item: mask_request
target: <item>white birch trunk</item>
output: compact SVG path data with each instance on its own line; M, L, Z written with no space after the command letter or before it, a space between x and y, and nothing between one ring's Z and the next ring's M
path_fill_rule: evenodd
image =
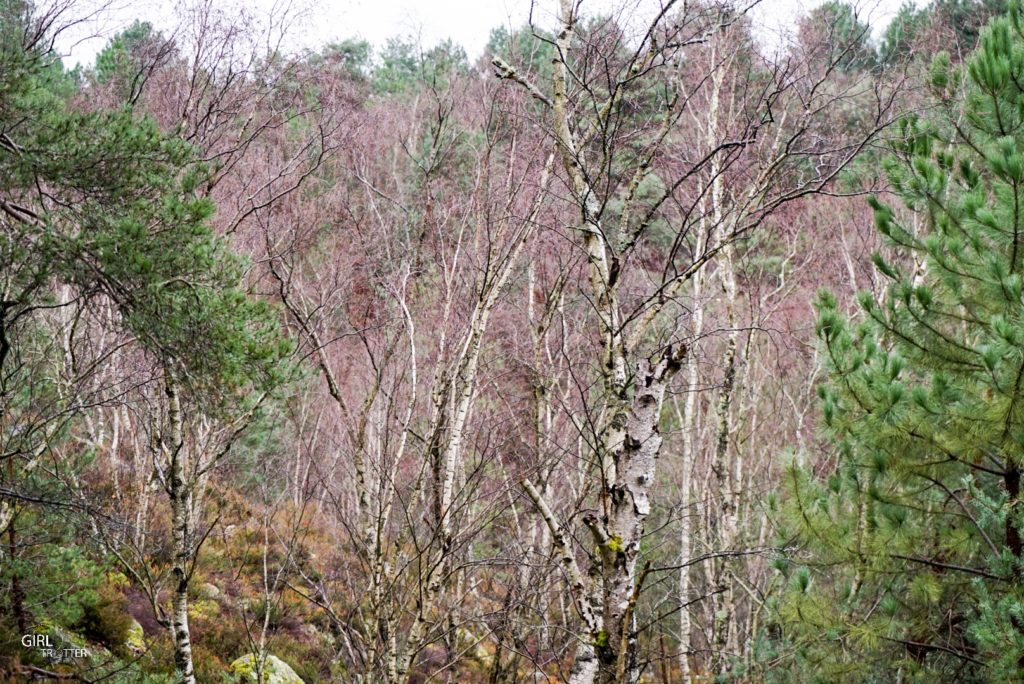
M680 473L680 566L679 589L680 611L679 621L680 637L679 665L682 682L691 681L690 652L692 636L692 621L688 603L690 595L691 577L694 568L686 563L692 554L693 542L691 486L698 449L698 433L699 429L698 406L699 368L695 357L691 354L687 361L687 395L681 422L684 444ZM693 278L693 337L698 340L703 333L704 313L702 298L703 292L703 276L699 272Z
M195 684L195 680L188 615L188 590L190 567L192 562L194 533L192 511L192 495L186 476L185 462L186 458L180 400L175 379L168 372L165 390L168 401L168 420L170 429L169 462L167 484L172 516L173 572L172 609L170 625L172 634L176 675L180 684Z

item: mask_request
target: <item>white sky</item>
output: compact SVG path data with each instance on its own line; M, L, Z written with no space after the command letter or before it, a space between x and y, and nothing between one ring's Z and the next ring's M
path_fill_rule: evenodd
M305 48L316 48L330 41L353 37L364 38L379 48L390 37L397 35L416 38L427 48L448 37L462 45L472 59L481 54L492 29L498 26L516 27L526 22L531 8L531 0L312 0L207 0L217 7L230 11L236 7L247 7L264 19L286 7L293 17L299 17L290 31L290 45ZM114 0L94 19L63 36L57 45L69 66L79 63L90 64L108 38L137 18L150 21L158 28L166 31L174 25L179 0ZM791 29L798 17L817 4L821 0L763 0L751 13L767 37ZM582 0L584 13L596 14L625 6L620 20L640 22L659 6L658 0ZM858 0L859 14L872 24L876 36L882 31L903 0ZM556 0L535 0L533 14L535 22L543 26L552 24ZM104 0L77 0L76 12L83 16ZM184 0L185 4L194 5L198 0Z

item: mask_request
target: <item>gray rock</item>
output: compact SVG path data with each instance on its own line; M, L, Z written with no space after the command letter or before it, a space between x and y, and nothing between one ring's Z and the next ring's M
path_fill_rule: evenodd
M208 582L200 585L198 588L197 592L200 597L212 600L220 599L221 591L217 586Z
M264 664L264 684L305 684L289 665L274 655L268 655ZM232 674L241 682L257 682L255 662L253 654L247 654L232 662L230 668Z

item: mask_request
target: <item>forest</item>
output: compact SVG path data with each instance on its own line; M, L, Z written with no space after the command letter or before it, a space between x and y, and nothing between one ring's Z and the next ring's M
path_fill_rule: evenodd
M173 30L142 17L117 29L89 64L66 65L61 40L98 22L106 8L82 0L0 0L0 682L363 684L975 683L1024 681L1024 11L1022 0L934 0L904 4L880 27L867 6L829 0L791 18L792 31L769 32L763 17L796 11L780 0L530 0L527 24L494 28L481 56L450 40L429 44L396 31L382 46L352 37L305 49L292 5L276 3L268 14L212 0L165 3Z

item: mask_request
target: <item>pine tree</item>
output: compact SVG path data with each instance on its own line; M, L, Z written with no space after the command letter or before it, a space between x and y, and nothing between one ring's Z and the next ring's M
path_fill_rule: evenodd
M823 681L1021 681L1024 677L1024 509L1021 499L1021 473L1024 466L1024 13L1016 2L1007 16L991 22L963 73L952 71L948 54L935 57L931 78L939 106L933 120L907 118L886 166L891 185L908 211L899 212L878 199L870 200L877 227L890 249L873 260L888 284L881 299L862 293L860 322L847 320L832 294L820 294L818 331L830 370L829 382L819 390L827 433L836 446L836 467L823 481L794 466L788 473L789 507L782 535L802 541L806 548L779 566L790 575L790 587L779 606L781 643L792 648L794 667ZM900 215L917 217L917 230Z
M267 305L249 299L239 287L244 264L208 226L214 207L199 191L208 173L187 143L159 130L155 121L128 108L82 112L70 102L75 89L66 70L47 48L45 34L33 27L46 19L34 18L30 6L17 3L0 6L0 260L5 265L0 275L0 368L14 349L25 322L42 310L55 306L54 291L61 286L71 287L77 297L108 297L140 344L162 363L178 364L194 386L216 391L270 380L271 368L284 349L274 314Z
M916 40L932 19L932 12L930 8L918 8L915 3L908 1L903 3L895 16L886 29L879 47L879 59L883 64L892 65L908 58L913 52Z
M0 601L0 615L12 614L18 635L28 632L41 598L28 595L21 580L32 575L18 535L22 501L50 502L60 483L42 476L35 467L38 457L58 443L85 410L72 391L52 388L36 369L62 363L65 355L48 327L46 312L105 299L117 313L116 325L128 332L165 384L167 400L179 424L182 404L216 418L242 413L280 379L281 359L289 350L272 307L247 295L241 286L244 264L208 225L214 206L199 191L209 176L191 146L131 109L84 111L72 101L73 81L49 48L48 28L55 17L39 17L29 3L0 0L0 465L0 530L6 537L0 585L10 587L10 601ZM184 438L178 437L169 464L157 463L175 511L175 599L186 596L189 570L198 552L194 523L185 510L195 489L182 464ZM187 651L187 626L174 623L176 667L181 681L195 681ZM9 625L0 619L0 642Z

